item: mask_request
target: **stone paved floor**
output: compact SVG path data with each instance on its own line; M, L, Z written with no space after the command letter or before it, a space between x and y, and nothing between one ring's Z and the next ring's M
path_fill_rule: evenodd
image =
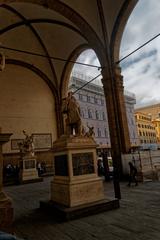
M30 240L97 240L95 239L119 240L160 240L160 182L149 182L138 185L140 186L128 188L125 183L121 183L122 200L120 202L120 208L118 209L83 218L62 223L59 223L54 220L54 216L52 217L38 210L40 200L45 200L49 199L50 178L45 178L44 182L29 184L25 185L5 187L5 191L13 198L15 211L15 231L17 236ZM112 183L105 183L105 193L110 196L113 195L113 188Z

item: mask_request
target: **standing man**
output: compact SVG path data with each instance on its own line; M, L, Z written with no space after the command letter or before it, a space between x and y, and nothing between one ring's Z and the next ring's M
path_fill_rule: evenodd
M66 114L67 118L66 119L66 131L67 135L74 135L75 132L75 135L81 135L82 133L82 123L80 113L80 107L75 97L74 97L72 92L69 92L67 97L64 100L62 107L62 113Z
M128 186L130 187L132 182L135 183L135 186L139 185L138 184L137 178L136 177L137 173L137 169L132 163L132 162L127 163L129 164L130 171L129 175L129 179Z

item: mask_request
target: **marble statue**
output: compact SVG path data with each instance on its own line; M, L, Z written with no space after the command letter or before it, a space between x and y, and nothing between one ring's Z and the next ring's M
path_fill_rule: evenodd
M23 134L25 135L25 139L24 139L23 143L19 143L18 145L19 145L20 152L22 156L26 156L24 155L30 156L34 156L34 148L33 139L33 135L30 135L30 136L25 132L27 131L23 130Z

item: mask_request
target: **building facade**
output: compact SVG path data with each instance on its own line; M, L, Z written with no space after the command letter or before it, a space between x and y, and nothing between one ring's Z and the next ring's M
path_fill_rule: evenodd
M145 150L146 149L157 149L157 144L156 129L154 124L151 119L151 118L152 117L147 114L139 112L137 112L136 111L135 116L137 127L138 133L140 141L140 147Z
M153 120L152 121L153 125L154 124L156 130L157 144L159 149L160 147L160 118L158 118Z
M95 139L98 145L108 148L111 147L109 130L108 121L108 113L107 112L105 98L102 86L97 84L91 83L87 84L83 89L82 86L88 82L85 80L90 80L90 78L81 74L78 74L73 72L72 75L69 88L74 92L78 90L74 95L80 104L82 120L86 131L88 130L88 126L94 127L95 135ZM125 101L128 124L131 146L139 146L139 141L136 126L134 115L134 106L136 102L134 94L125 91ZM82 88L79 90L77 89Z
M159 149L160 147L160 104L156 104L152 105L146 106L142 108L137 108L136 111L147 114L151 119L153 124L154 124L156 130L157 144Z
M160 104L153 104L155 105L151 105L140 108L137 108L136 111L139 112L144 113L150 115L150 116L152 120L160 118Z

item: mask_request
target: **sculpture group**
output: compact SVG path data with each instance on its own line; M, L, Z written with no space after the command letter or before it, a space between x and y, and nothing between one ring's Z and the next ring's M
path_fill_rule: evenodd
M25 140L24 138L23 142L21 142L17 145L19 145L20 152L22 156L27 156L25 155L30 156L34 156L34 146L33 139L33 135L28 135L24 129L23 131L24 136L25 134Z

